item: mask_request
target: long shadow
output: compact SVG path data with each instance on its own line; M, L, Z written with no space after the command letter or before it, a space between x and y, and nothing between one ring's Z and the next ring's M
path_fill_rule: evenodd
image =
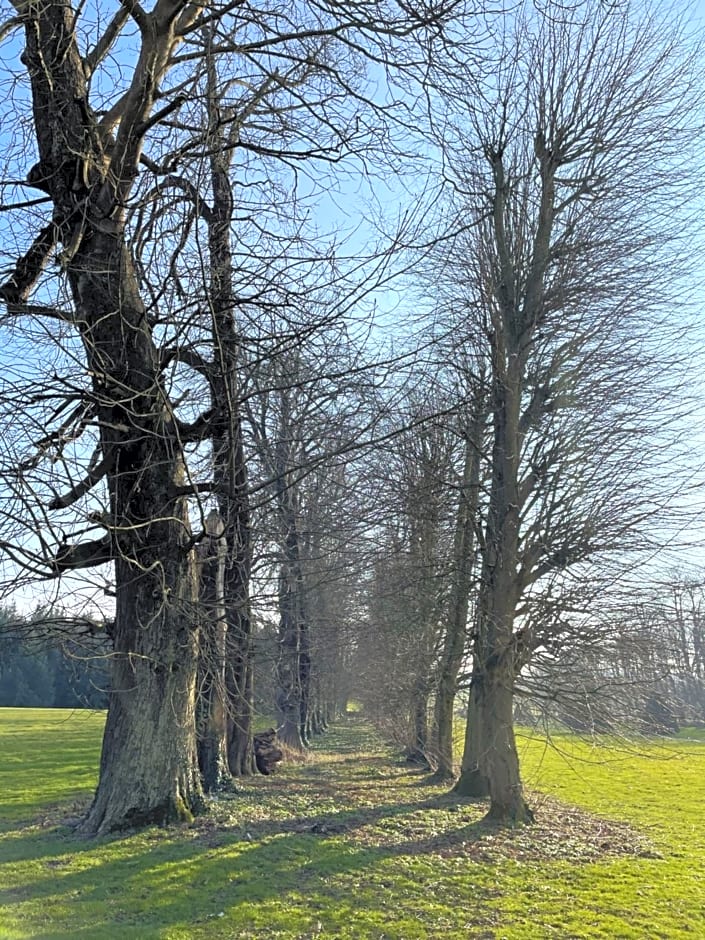
M21 900L48 900L55 897L71 897L73 909L108 898L116 892L131 894L147 881L149 888L143 909L132 914L142 933L134 936L149 937L149 931L184 918L184 896L188 896L196 860L199 884L209 883L214 887L206 898L199 891L190 910L195 923L212 915L212 910L263 903L292 891L303 892L314 902L319 893L329 899L338 889L342 898L350 889L331 887L330 878L355 872L371 872L383 859L414 856L486 836L488 829L481 821L465 822L453 831L420 839L411 839L391 845L360 846L341 842L340 836L364 826L420 810L439 808L437 800L423 800L400 804L386 804L361 812L353 811L310 816L303 820L250 822L248 831L253 843L244 839L241 832L221 832L217 846L195 838L187 843L158 843L127 857L105 861L80 871L68 871L52 866L46 877L19 890L0 892L0 902L11 903ZM93 844L66 841L65 851L89 851ZM44 936L55 938L76 936L76 932L62 934L55 929ZM121 924L121 936L131 929L129 923ZM153 873L164 870L164 875L152 882Z
M345 744L348 754L363 750L353 728L335 740L336 755L330 763L305 765L277 778L257 781L244 789L248 796L260 796L276 806L278 794L330 796L343 806L287 818L258 818L235 798L228 801L228 810L197 822L195 826L146 845L143 840L131 848L129 837L88 841L77 838L67 827L36 831L0 841L0 863L45 862L46 876L37 879L34 872L25 884L0 892L0 903L40 901L47 905L69 897L74 911L86 904L86 932L53 930L31 936L68 940L114 925L114 937L160 937L167 925L188 920L195 924L206 924L213 911L259 904L302 890L312 902L338 896L348 901L349 888L330 881L346 874L370 872L387 859L446 851L480 840L493 830L478 819L482 808L444 793L372 805L356 805L354 797L400 786L399 776L423 782L420 772L401 765L390 765L389 753L365 761L364 768L355 757L336 759ZM93 905L110 900L113 919L118 898L129 897L128 907L118 925L106 911L104 924L96 923ZM401 824L405 815L447 813L452 807L455 815L451 822L446 815L437 833L412 818L407 830ZM74 859L94 852L103 854L76 870ZM114 841L120 848L114 857L105 857L105 847ZM394 825L391 835L373 831L386 822ZM355 840L369 826L368 844ZM385 844L374 843L384 837Z

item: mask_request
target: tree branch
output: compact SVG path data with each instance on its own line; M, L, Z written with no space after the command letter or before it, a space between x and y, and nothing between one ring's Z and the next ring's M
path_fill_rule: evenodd
M213 409L209 409L208 411L201 415L193 422L189 424L182 423L176 419L179 437L182 442L187 443L194 443L202 440L210 434L214 413Z
M161 109L153 114L147 120L136 126L135 131L139 136L143 136L153 127L174 111L181 107L187 99L185 95L179 95Z
M131 16L140 29L143 35L148 32L150 24L150 19L147 13L137 0L121 0L127 14Z
M172 346L162 351L161 357L160 368L163 372L172 362L176 361L188 366L208 380L213 368L211 364L199 353L192 349L181 348Z
M109 471L112 467L114 462L114 452L110 451L103 459L90 468L86 476L70 490L62 496L57 497L50 502L48 506L49 511L66 508L72 505L93 488Z
M47 263L56 243L56 228L53 222L42 228L26 254L17 261L14 271L8 280L0 286L0 299L5 301L9 306L19 304L26 300Z
M75 544L62 546L52 562L52 568L55 575L60 575L65 572L81 568L98 566L113 560L114 555L111 536L105 536L100 539Z
M46 305L8 302L8 313L14 316L31 316L44 317L57 320L68 323L75 323L75 317L73 312L68 310L63 310L59 308ZM0 297L2 297L3 287L0 287Z
M171 174L158 184L160 190L166 186L173 186L179 189L187 195L193 204L196 211L202 220L208 224L212 222L212 210L194 184L188 180L176 174ZM153 163L154 171L158 171L158 168ZM142 162L146 163L143 157Z
M89 52L84 61L85 69L87 77L89 78L108 53L120 33L131 13L128 4L123 2L122 6L117 12L103 34L98 41L94 49Z

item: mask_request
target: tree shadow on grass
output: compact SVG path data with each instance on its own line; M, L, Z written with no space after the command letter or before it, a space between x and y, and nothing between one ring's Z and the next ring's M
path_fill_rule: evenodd
M0 893L0 903L44 910L42 921L30 935L37 939L68 940L82 935L75 925L86 925L85 937L160 937L169 926L202 931L221 913L231 921L231 933L213 932L213 936L238 936L250 913L260 908L285 925L286 910L325 910L339 917L351 904L351 886L365 884L354 900L383 919L400 870L407 873L419 898L424 896L427 860L459 859L468 863L494 864L509 858L542 858L548 844L556 841L550 827L506 832L482 820L487 804L454 797L445 786L430 787L422 772L393 762L392 754L377 755L362 763L360 743L348 732L349 757L340 758L340 749L328 759L288 768L280 777L262 778L239 784L240 793L216 803L212 813L188 827L88 841L77 838L65 827L31 830L0 842L0 860L14 866L28 863L27 873L10 889ZM476 888L474 924L490 923L493 888ZM303 936L298 930L278 936ZM48 921L53 929L41 932Z
M288 896L304 894L311 909L349 900L350 888L335 880L364 877L367 888L366 905L383 909L393 877L389 871L377 885L384 860L406 856L415 859L441 845L441 835L406 839L386 845L359 843L350 837L359 829L430 808L428 800L401 805L384 805L364 813L342 813L308 817L305 821L251 823L248 841L240 833L223 831L218 845L209 844L196 834L183 833L183 841L156 842L120 859L105 857L87 867L75 868L74 850L89 851L91 844L67 845L70 857L60 865L48 865L45 878L34 879L20 890L0 893L0 901L15 903L20 901L64 904L70 898L72 921L90 923L92 931L114 927L114 936L128 936L134 926L143 932L134 936L156 936L160 928L184 923L203 924L217 912L287 901ZM442 836L445 844L474 837L483 830L480 824L470 823ZM59 923L46 933L33 931L31 936L66 940L79 935L73 926L62 931ZM96 905L106 905L102 918L96 915ZM298 831L297 826L311 827L306 831Z

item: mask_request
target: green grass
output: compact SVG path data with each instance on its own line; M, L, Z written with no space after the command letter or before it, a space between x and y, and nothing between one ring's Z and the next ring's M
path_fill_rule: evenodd
M454 801L384 747L357 714L324 737L307 763L286 766L276 777L249 780L234 798L219 800L210 815L187 827L166 831L154 829L115 839L78 840L64 821L85 806L95 783L102 717L85 713L0 709L0 938L60 940L275 938L472 938L520 940L551 938L705 938L705 742L689 739L641 744L640 750L622 750L614 743L597 747L568 736L557 736L552 750L540 738L521 738L524 774L538 809L536 827L505 833L482 825L483 804Z

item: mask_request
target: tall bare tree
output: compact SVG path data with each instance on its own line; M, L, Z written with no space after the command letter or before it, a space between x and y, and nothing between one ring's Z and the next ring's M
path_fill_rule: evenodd
M193 303L182 279L187 263L200 272L199 229L183 205L193 206L192 156L198 152L205 167L223 141L251 164L275 159L292 169L309 160L328 167L352 152L374 152L395 121L384 122L367 94L364 63L370 59L397 74L411 75L425 36L435 34L452 7L409 12L393 3L318 4L314 7L203 7L176 0L157 0L149 10L137 2L98 9L61 0L15 0L13 17L1 28L2 39L21 29L26 44L20 60L32 100L15 99L30 124L38 158L26 180L40 196L17 201L18 212L36 213L36 236L25 243L0 289L9 324L26 327L26 336L51 348L53 360L39 384L23 377L16 388L33 386L15 429L18 460L6 475L10 489L3 542L6 555L30 576L57 577L105 564L113 567L104 584L115 596L113 679L97 794L83 829L87 834L190 817L203 804L196 755L194 694L198 645L195 546L205 535L206 505L191 513L187 504L213 485L194 478L192 455L213 436L221 468L238 457L236 410L219 410L219 422L198 411L188 417L186 369L205 374L190 352L199 347L213 352L212 327L218 329L218 354L206 358L216 396L237 396L235 372L226 374L238 349L227 292L213 298L213 317L204 314L203 291ZM233 75L231 88L248 90L245 112L226 100L205 146L203 136L203 58L209 30ZM216 193L210 208L221 215L211 226L214 292L223 279L217 270L232 207L225 193ZM221 516L230 524L244 484L237 472L228 476L229 502ZM145 238L144 213L159 221L160 244ZM230 537L229 555L242 561L247 546ZM183 189L182 204L166 196L178 178ZM230 762L245 767L250 756L238 746ZM210 177L216 191L222 167L213 159ZM244 614L244 594L236 583L231 591ZM271 95L263 111L258 105L264 91ZM217 131L240 122L239 133Z
M474 659L468 743L459 790L476 793L474 776L485 775L489 784L492 817L515 825L533 818L523 796L513 726L513 693L517 677L536 650L550 642L572 642L555 610L572 602L571 578L588 576L588 564L619 550L626 552L647 537L644 522L656 505L654 472L660 458L658 427L668 403L663 375L674 366L663 350L660 318L688 251L673 213L693 191L688 165L696 127L692 49L681 27L651 11L619 5L605 9L547 4L539 12L527 3L506 20L486 76L473 85L467 75L454 90L449 82L445 128L446 164L470 227L455 244L455 279L484 336L490 380L491 447L488 498L474 634Z

